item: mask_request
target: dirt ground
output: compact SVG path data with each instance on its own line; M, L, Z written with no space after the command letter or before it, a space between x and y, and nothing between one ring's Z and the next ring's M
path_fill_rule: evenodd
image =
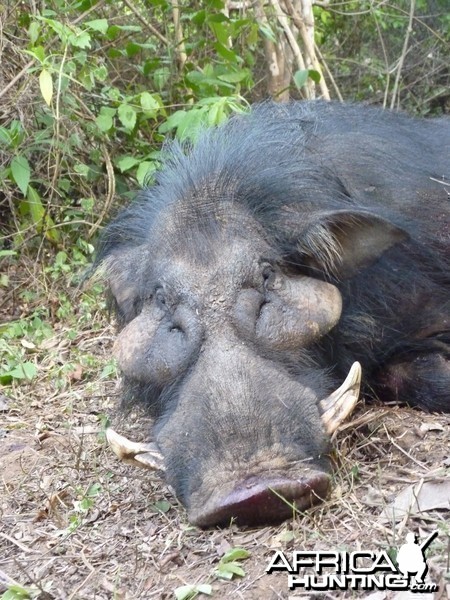
M131 416L125 423L115 412L119 391L116 381L85 382L73 376L71 385L62 391L46 383L2 389L0 397L0 597L14 600L29 597L44 600L162 599L190 597L183 586L197 586L198 597L227 598L254 600L292 599L297 597L336 598L366 597L375 600L409 598L450 599L450 415L425 414L408 408L367 406L362 401L351 422L344 425L335 442L336 467L332 494L327 502L276 527L248 529L230 528L202 531L189 525L185 512L161 478L119 463L107 446L103 432L107 416L118 431L136 439L145 439L150 425L141 418ZM287 572L265 573L276 550L284 550L289 558L293 551L312 550L395 552L404 542L407 531L415 531L422 540L436 529L438 536L426 550L429 580L439 586L438 592L425 594L390 591L336 591L315 593L289 589ZM114 333L108 328L88 338L89 347L101 357L109 357ZM224 579L223 556L236 547L247 550L248 558L236 558L232 564L243 569L230 580ZM408 494L417 501L408 503Z

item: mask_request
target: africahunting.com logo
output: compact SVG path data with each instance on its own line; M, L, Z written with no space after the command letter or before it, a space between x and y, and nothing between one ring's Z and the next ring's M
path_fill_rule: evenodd
M278 571L288 573L288 586L290 590L300 588L306 591L358 590L409 590L413 592L438 592L438 585L424 580L428 572L425 550L438 535L437 530L420 542L414 533L408 533L404 544L399 548L395 563L386 551L377 552L369 551L340 552L336 551L294 551L288 554L282 551L275 551L266 570L268 574Z

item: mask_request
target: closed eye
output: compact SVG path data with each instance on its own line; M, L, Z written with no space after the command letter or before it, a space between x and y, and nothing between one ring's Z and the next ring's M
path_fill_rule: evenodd
M154 295L155 300L158 307L163 309L164 310L168 309L167 308L167 302L166 297L162 288L158 288L160 289L157 289Z

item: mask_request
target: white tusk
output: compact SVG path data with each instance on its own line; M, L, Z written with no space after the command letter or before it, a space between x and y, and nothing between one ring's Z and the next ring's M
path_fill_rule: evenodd
M106 431L106 437L110 446L118 458L124 462L131 465L147 469L164 471L164 461L163 457L154 443L142 443L134 442L120 435L109 427Z
M362 369L359 362L354 362L343 384L328 397L320 401L320 406L322 410L321 418L326 432L330 435L334 433L342 422L351 414L358 400L360 389Z

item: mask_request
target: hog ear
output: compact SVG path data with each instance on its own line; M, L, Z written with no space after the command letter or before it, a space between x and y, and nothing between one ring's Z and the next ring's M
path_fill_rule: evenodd
M359 271L375 262L384 252L396 244L406 240L410 237L407 232L385 219L369 212L344 210L340 211L324 212L308 226L301 236L300 247L305 258L304 263L313 269L323 271L328 275L343 279L352 277Z

